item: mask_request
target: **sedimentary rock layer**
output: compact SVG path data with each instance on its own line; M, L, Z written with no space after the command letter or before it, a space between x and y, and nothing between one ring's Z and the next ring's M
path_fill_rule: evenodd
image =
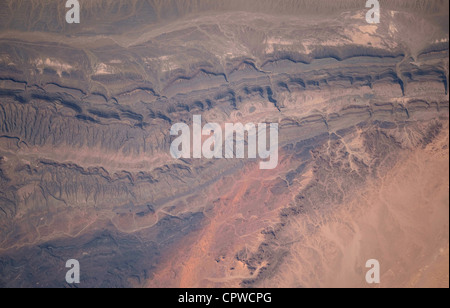
M448 1L381 1L381 24L367 25L362 1L202 1L83 1L81 25L66 24L64 5L46 1L0 1L0 287L65 287L65 263L69 258L81 261L82 287L126 286L177 287L280 287L365 286L365 260L376 258L384 261L382 270L383 286L448 286L448 196L448 118L449 112ZM170 156L170 126L180 122L192 125L193 115L201 115L205 123L279 123L279 166L273 170L261 171L255 159L175 159Z

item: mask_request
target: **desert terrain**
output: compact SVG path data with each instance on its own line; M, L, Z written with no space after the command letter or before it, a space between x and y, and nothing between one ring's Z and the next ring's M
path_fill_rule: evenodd
M358 288L449 287L449 1L381 0L381 23L367 24L365 1L283 0L135 0L129 1L81 0L81 24L66 24L64 1L36 0L0 0L0 287L72 287L65 282L66 260L75 259L81 263L81 287L223 287ZM201 115L205 123L277 123L279 127L279 164L274 170L261 170L257 159L174 159L170 154L172 124L180 123L192 124L193 115ZM381 284L366 283L366 261L372 259L380 261Z

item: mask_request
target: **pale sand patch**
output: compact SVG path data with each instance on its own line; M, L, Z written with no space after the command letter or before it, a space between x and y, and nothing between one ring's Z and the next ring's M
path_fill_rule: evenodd
M319 219L307 216L299 217L289 232L294 235L306 234L302 240L292 245L289 256L274 277L261 283L262 287L387 287L449 287L449 172L448 127L439 138L425 149L418 149L410 153L381 180L369 185L355 197L355 201L335 210ZM365 265L368 259L377 259L381 265L381 285L368 285L364 279L368 270ZM317 229L311 234L308 230L313 226Z

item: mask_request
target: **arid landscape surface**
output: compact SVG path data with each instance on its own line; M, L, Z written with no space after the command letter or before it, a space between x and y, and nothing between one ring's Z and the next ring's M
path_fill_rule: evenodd
M81 266L81 287L360 287L449 287L449 2L444 0L380 0L380 24L368 24L366 18L365 1L283 0L133 0L127 1L81 0L81 24L67 24L65 1L35 0L0 0L0 287L71 287L65 280L67 259L77 259ZM204 123L279 123L279 165L273 170L261 170L257 159L174 159L170 154L172 124L181 123L192 124L194 115L201 115ZM380 262L381 284L366 283L366 260L375 259Z

